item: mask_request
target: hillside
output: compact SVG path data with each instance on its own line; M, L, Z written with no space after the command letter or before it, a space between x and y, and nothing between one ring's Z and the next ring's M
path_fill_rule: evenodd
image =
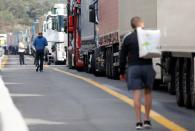
M33 20L37 18L45 13L50 10L51 7L54 3L59 2L63 2L66 0L41 0L41 2L38 0L0 0L0 33L10 32L22 30L28 26L30 26Z

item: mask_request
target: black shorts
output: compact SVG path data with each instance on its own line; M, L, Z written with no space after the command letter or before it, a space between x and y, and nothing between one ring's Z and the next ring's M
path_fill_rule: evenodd
M128 68L127 79L128 89L130 90L134 90L147 88L151 89L153 88L153 84L155 79L155 76L156 74L152 65L130 65Z

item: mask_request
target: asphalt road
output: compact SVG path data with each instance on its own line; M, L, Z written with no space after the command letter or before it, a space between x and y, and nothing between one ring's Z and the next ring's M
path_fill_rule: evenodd
M124 82L108 79L104 77L96 77L90 74L74 70L70 70L64 65L45 67L43 72L35 72L35 67L33 64L33 58L26 56L25 59L27 65L20 66L18 60L18 56L9 56L8 65L2 70L1 74L6 85L10 92L14 102L24 117L31 131L135 131L135 116L133 107L113 96L98 88L97 87L82 80L65 74L53 69L58 69L63 71L72 73L97 82L114 91L118 92L131 98L131 93L126 90ZM188 130L194 130L195 116L195 111L177 107L175 100L175 97L162 92L155 92L153 94L154 101L153 102L153 110L165 117L167 119ZM169 130L163 125L156 120L152 120L153 128L150 130L159 131L164 131Z

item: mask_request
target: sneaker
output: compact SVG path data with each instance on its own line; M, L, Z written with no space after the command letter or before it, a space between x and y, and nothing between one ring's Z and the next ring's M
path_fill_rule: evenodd
M36 72L40 71L39 70L39 66L36 67Z
M145 129L149 129L152 128L152 125L150 120L145 120L144 123L144 127Z
M143 129L143 125L142 122L138 122L137 124L136 122L136 130L142 130Z

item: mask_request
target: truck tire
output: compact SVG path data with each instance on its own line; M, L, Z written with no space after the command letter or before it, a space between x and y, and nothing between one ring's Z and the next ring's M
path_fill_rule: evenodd
M50 65L51 65L51 60L48 60L47 64Z
M91 63L91 74L92 72L95 76L99 76L99 72L95 70L97 69L96 64L97 64L96 61L96 57L95 53L92 54Z
M114 57L113 55L113 51L112 47L108 48L107 47L106 54L106 76L111 79L117 79L117 71L118 73L117 67L116 69L113 65L113 61Z
M68 65L69 69L73 69L72 60L72 56L71 52L68 52Z
M175 70L175 83L176 95L176 99L178 106L184 106L184 101L183 90L182 85L183 87L183 78L182 73L183 65L182 61L183 62L181 59L177 59L176 61Z
M110 57L110 78L113 79L115 78L115 70L113 64L113 51L111 47L110 52L109 57L110 55L109 59Z
M171 61L167 63L171 64L169 66L170 72L169 70L171 77L171 82L169 82L167 86L168 86L168 91L171 95L175 95L176 92L175 87L175 73L176 67L175 69L176 62L176 58L170 58L170 60L168 61Z
M95 54L92 54L91 63L91 71L96 77L96 73L95 62Z
M191 85L190 87L192 88L190 90L191 94L191 98L192 108L195 109L195 92L194 79L194 74L195 76L194 71L194 56L191 60L191 79L190 77Z
M45 62L48 62L48 56L47 58L48 54L49 53L45 53L44 58Z
M113 79L115 80L119 80L119 73L118 68L113 66L112 71L113 71L112 75L113 73Z
M195 109L195 94L192 94L191 96L192 104L192 108Z
M191 86L192 84L191 79L191 75L193 75L191 67L191 60L189 59L185 59L183 65L183 75L182 73L183 79L183 83L182 81L183 85L183 92L184 100L184 104L186 108L192 108L191 95Z
M109 78L111 78L111 61L110 48L107 48L106 51L106 76Z

